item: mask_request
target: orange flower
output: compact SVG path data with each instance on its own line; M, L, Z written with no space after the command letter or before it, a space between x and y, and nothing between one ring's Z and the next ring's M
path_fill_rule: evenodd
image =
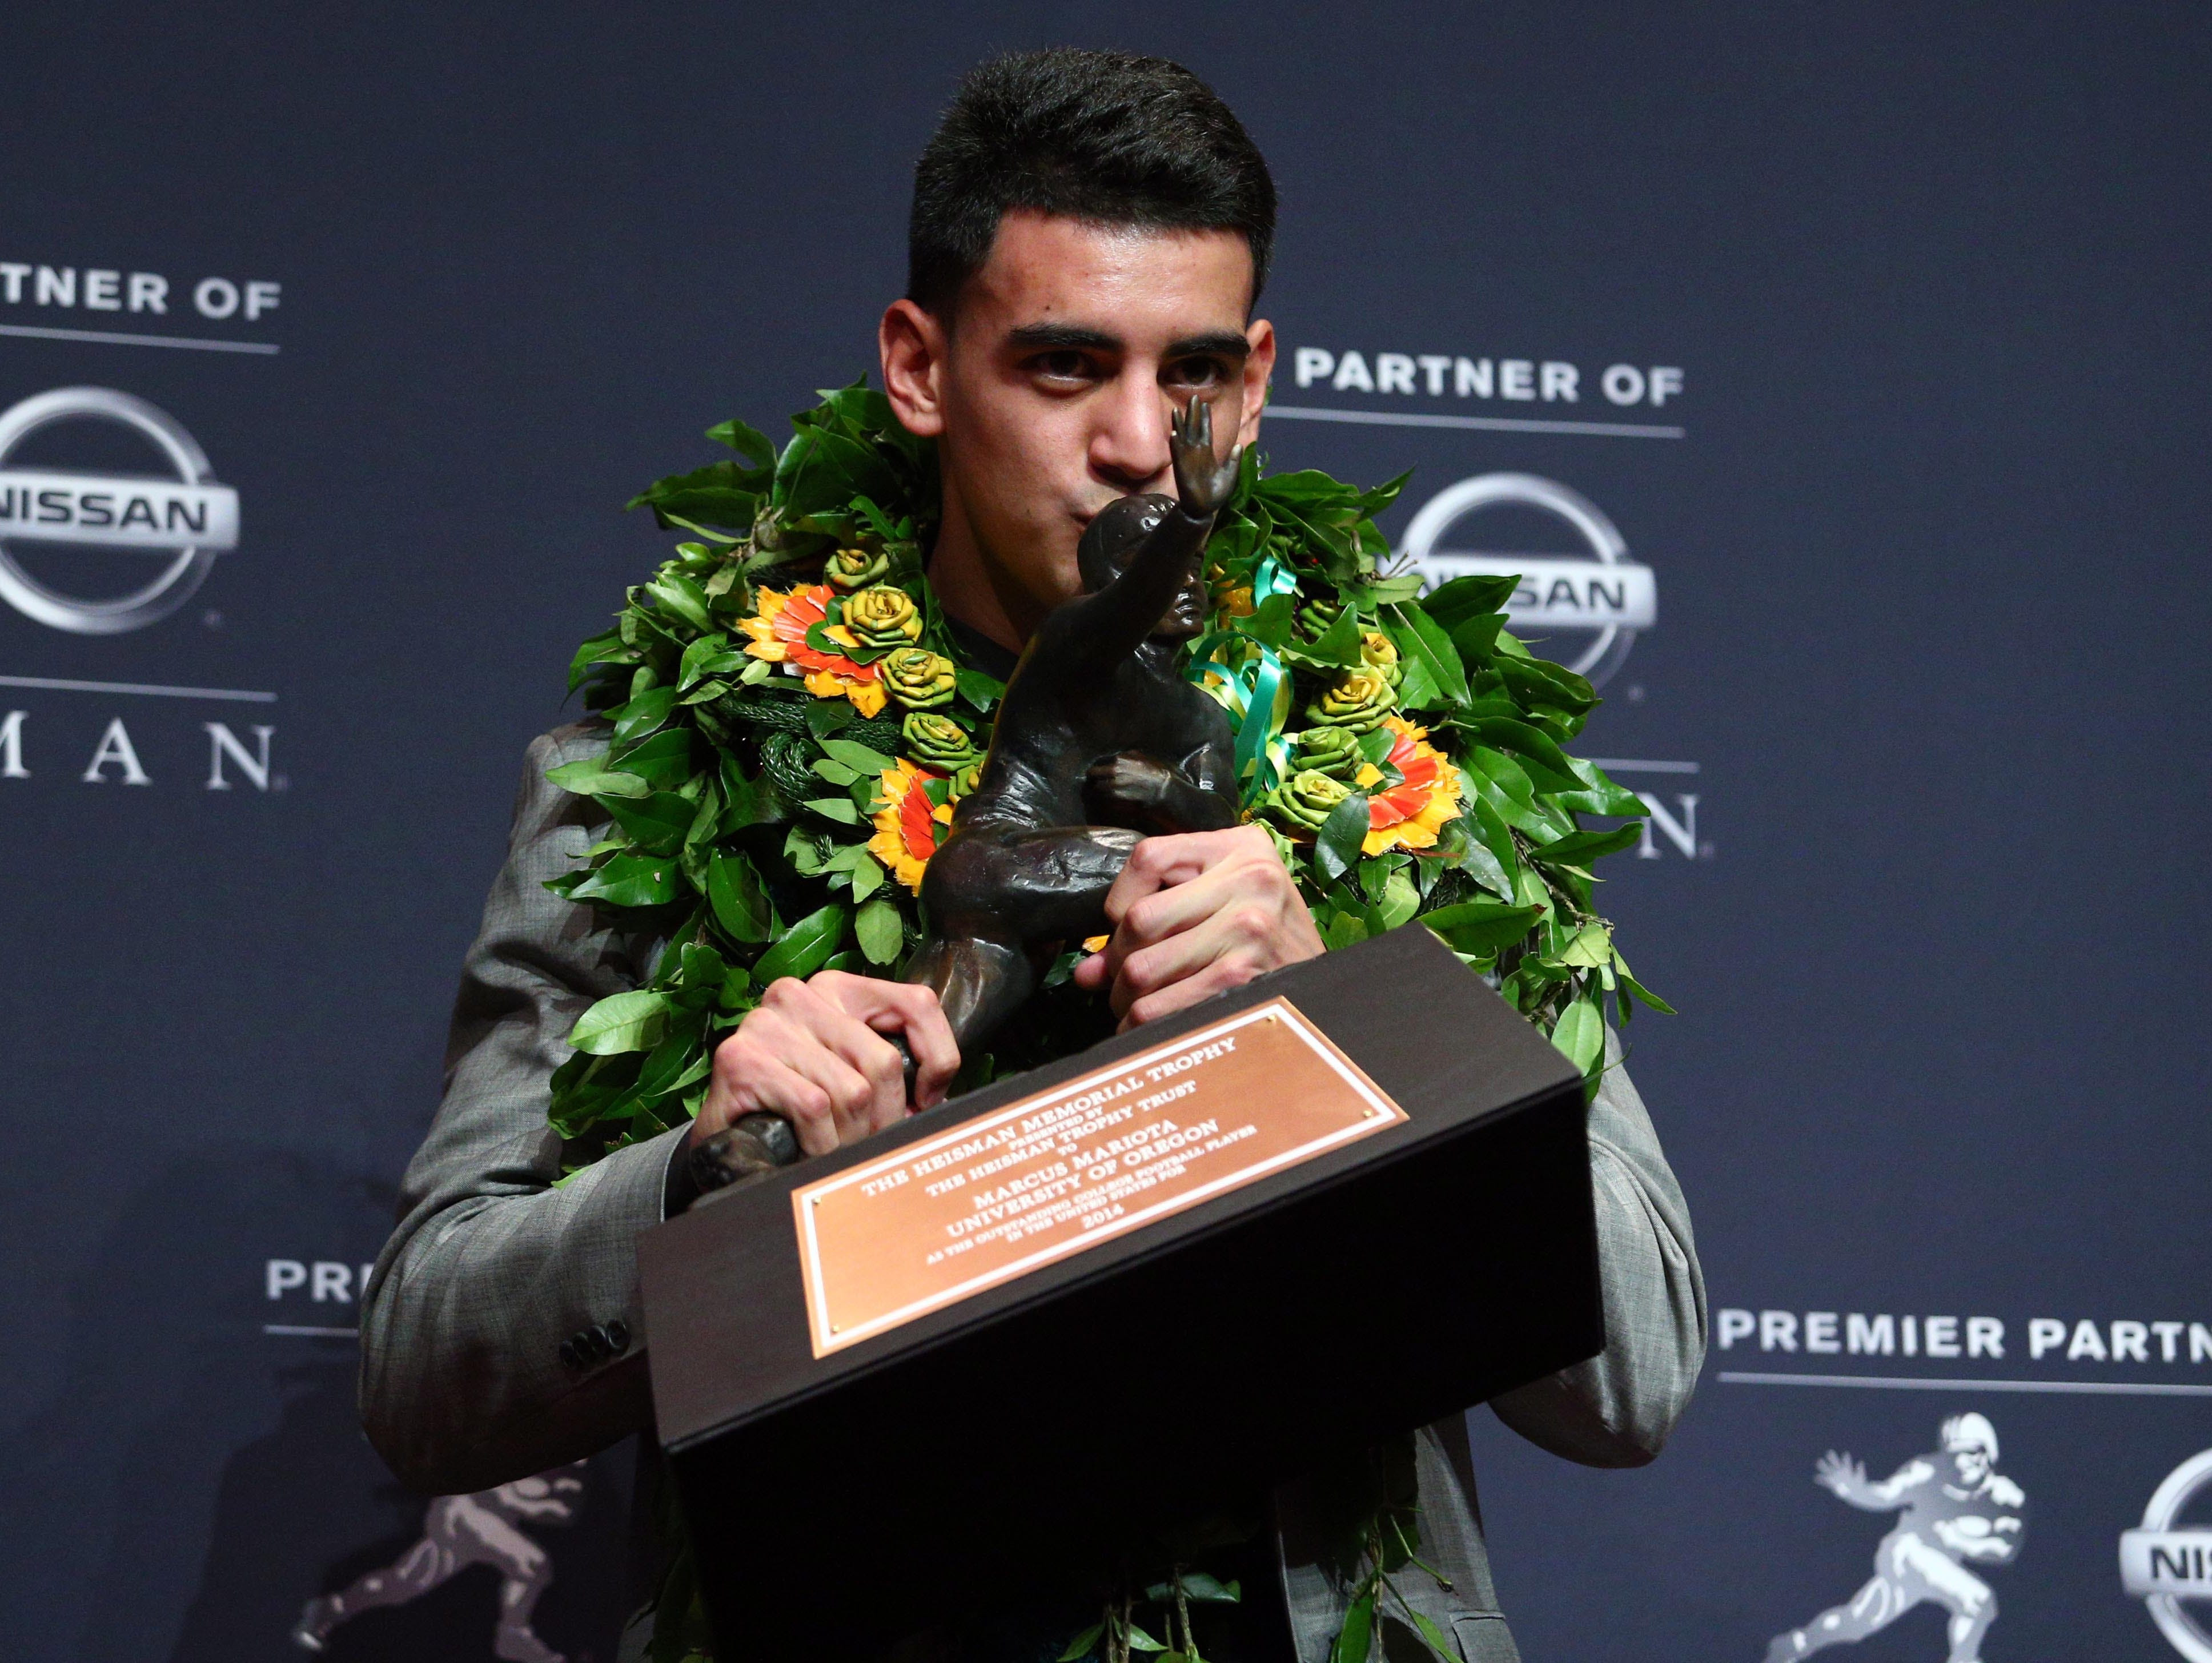
M752 639L744 650L749 655L772 663L787 663L803 672L806 690L818 697L847 696L863 717L874 717L882 711L886 699L874 665L865 665L809 646L806 639L810 628L826 620L826 605L835 592L826 585L802 586L787 594L764 587L757 590L757 616L740 622L739 628ZM829 625L826 635L850 647L860 645L843 625Z
M879 776L878 794L885 804L872 816L876 832L867 847L897 879L918 894L925 866L939 846L939 826L949 823L953 815L950 804L933 804L925 787L945 777L902 758Z
M1421 849L1433 846L1442 828L1461 812L1460 787L1455 770L1438 751L1425 743L1426 731L1395 716L1384 718L1384 725L1396 736L1387 761L1404 776L1399 783L1370 796L1370 830L1363 843L1363 853L1371 857L1391 848ZM1381 771L1368 764L1359 771L1359 782L1364 788L1381 781Z

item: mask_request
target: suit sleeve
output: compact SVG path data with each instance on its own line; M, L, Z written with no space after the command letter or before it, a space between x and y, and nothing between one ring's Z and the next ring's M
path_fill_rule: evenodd
M481 931L467 956L449 1036L444 1096L428 1135L403 1178L397 1229L379 1258L362 1308L361 1405L367 1435L403 1482L433 1494L476 1491L589 1454L646 1424L650 1415L634 1240L662 1217L664 1182L681 1130L616 1152L558 1187L560 1139L547 1124L550 1074L570 1054L565 1038L581 1011L639 980L627 943L596 926L591 911L546 891L544 882L572 870L593 839L592 804L548 783L545 770L605 748L605 731L579 725L535 741L518 795L507 861L487 901ZM593 1328L627 1343L588 1356L563 1343Z
M1655 1458L1689 1402L1702 1366L1706 1337L1706 1302L1686 1203L1639 1096L1621 1065L1618 1038L1607 1034L1607 1071L1589 1109L1589 1149L1607 1346L1597 1357L1492 1399L1498 1418L1541 1448L1578 1462L1600 1466L1637 1466Z

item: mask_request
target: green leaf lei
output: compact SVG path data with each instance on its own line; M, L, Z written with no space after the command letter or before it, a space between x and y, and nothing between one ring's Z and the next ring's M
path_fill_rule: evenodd
M775 980L831 968L896 976L921 940L920 874L987 750L1000 683L967 659L923 574L939 513L936 457L861 380L797 416L784 448L734 420L708 432L735 456L657 482L631 503L691 537L627 598L613 627L580 645L568 681L611 728L605 756L565 764L549 777L594 804L609 823L581 867L550 884L633 939L665 943L645 986L599 1001L577 1021L549 1112L569 1171L690 1120L705 1094L712 1051ZM1269 476L1250 450L1206 551L1212 626L1188 648L1185 671L1230 713L1246 819L1267 827L1332 950L1419 919L1552 1039L1595 1089L1603 1070L1607 1003L1625 1024L1636 1000L1668 1011L1632 976L1593 901L1592 863L1638 841L1637 826L1586 829L1582 816L1641 817L1641 802L1565 750L1598 702L1586 680L1530 653L1504 626L1512 578L1459 577L1423 597L1417 575L1392 573L1374 517L1395 499L1406 476L1364 492L1315 470ZM958 1091L1074 1052L1111 1031L1111 1014L1067 975L1082 950L1072 942L994 1053L964 1059ZM1386 1552L1375 1520L1363 1610L1372 1621L1389 1569L1413 1551L1400 1518ZM1127 1601L1092 1639L1127 1650Z

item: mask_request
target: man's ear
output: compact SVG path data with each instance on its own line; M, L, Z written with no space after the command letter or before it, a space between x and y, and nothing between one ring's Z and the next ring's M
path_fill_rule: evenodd
M947 333L935 315L903 297L890 303L879 323L879 351L884 390L897 420L910 432L924 439L939 437L944 430L943 391L949 346Z
M1236 442L1241 449L1255 442L1267 397L1269 381L1277 355L1277 339L1270 321L1256 319L1247 327L1246 337L1250 349L1243 367L1242 382L1243 414Z

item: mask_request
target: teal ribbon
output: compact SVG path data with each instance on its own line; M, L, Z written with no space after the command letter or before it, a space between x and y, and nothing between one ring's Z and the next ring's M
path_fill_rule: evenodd
M1243 715L1238 729L1235 751L1235 768L1239 780L1251 776L1256 791L1271 791L1281 777L1288 748L1277 737L1276 718L1279 696L1286 693L1287 673L1273 649L1259 644L1256 657L1246 666L1250 680L1245 693Z
M1253 586L1255 605L1277 594L1296 594L1297 580L1283 566L1276 556L1271 554L1263 559L1255 571Z
M1190 678L1202 682L1209 673L1220 679L1218 695L1238 723L1233 758L1238 780L1251 780L1254 792L1271 791L1287 773L1289 746L1282 737L1291 687L1290 674L1274 649L1231 628L1212 636L1191 664ZM1295 594L1297 582L1272 554L1261 561L1252 575L1255 606L1276 594Z

